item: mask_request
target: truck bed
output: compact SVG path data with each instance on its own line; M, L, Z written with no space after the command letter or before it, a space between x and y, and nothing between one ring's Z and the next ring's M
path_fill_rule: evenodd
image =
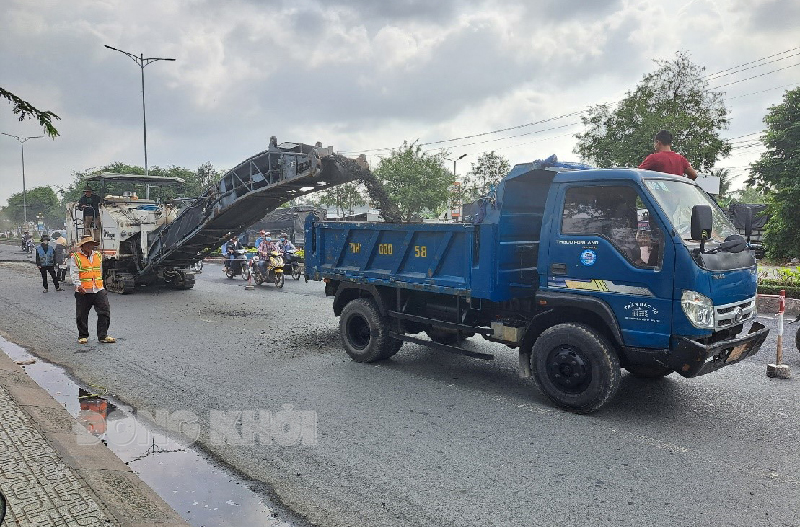
M306 271L316 279L330 278L419 289L466 296L470 296L473 259L472 247L474 226L465 224L393 224L385 223L325 221L314 223L314 240L310 249L306 246Z

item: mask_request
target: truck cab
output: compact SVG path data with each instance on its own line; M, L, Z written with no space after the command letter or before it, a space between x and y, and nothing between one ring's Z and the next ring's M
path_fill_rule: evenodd
M564 171L554 178L547 206L549 222L542 228L548 251L540 254L540 269L547 269L540 283L542 295L566 293L600 300L610 309L619 326L623 364L634 373L653 376L674 371L688 377L710 372L757 348L754 344L718 360L711 360L719 350L715 343L728 341L740 332L744 323L754 321L756 314L756 262L752 252L738 244L736 253L724 246L726 240L738 235L737 230L705 192L687 178L642 170ZM711 228L703 244L692 236L692 215L696 206L707 208L711 215ZM763 340L767 329L748 339L752 342Z

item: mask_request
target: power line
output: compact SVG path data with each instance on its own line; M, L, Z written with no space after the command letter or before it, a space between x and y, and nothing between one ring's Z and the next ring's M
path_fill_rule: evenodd
M577 122L562 125L541 130L538 130L515 135L497 138L457 145L452 146L455 148L462 148L468 146L473 146L479 144L484 144L492 142L516 138L540 133L564 128L581 124ZM428 149L425 151L431 151L436 149L434 148Z
M767 59L781 55L800 49L800 47L790 48L790 49L757 59L756 60L737 65L706 76L707 80L712 80L715 78L729 75L730 73L725 73L732 70L736 70L744 66L764 61ZM782 60L789 57L785 57L775 60ZM789 56L794 56L798 54L796 54ZM769 62L775 62L774 60ZM724 73L726 75L721 75Z
M728 100L732 100L752 95L763 93L791 86L794 86L800 83L791 83L767 89L759 91L746 94L740 95L733 97L729 97Z
M585 113L588 109L576 111L537 121L495 130L449 139L419 143L419 146L425 146L448 143L462 140L475 138L527 127L568 117ZM781 55L800 49L800 47L790 48L790 49L731 67L708 76L705 78L712 80L716 78L728 75L720 75L720 74L752 64L765 61L767 59ZM767 75L786 69L800 65L798 62L797 64L791 65L758 75L724 84L710 89L716 89L761 77ZM342 151L341 154L367 154L375 152L380 152L391 151L395 147L384 147L355 151ZM458 145L453 146L458 148L478 144L484 144L495 140L479 142ZM530 135L530 133L529 133L494 139L499 140ZM796 53L778 60L782 60L796 55L800 55L800 53ZM748 94L731 98L733 99L753 94ZM763 91L769 91L781 87L768 89ZM761 65L763 65L776 61L770 61ZM539 133L540 131L532 133Z
M419 143L419 146L426 146L451 142L475 138L522 128L553 121L583 113L587 110L580 110L557 116L544 119L537 121L515 126L475 134L449 139ZM393 147L385 147L383 148L377 148L359 151L346 151L342 153L357 154L391 150ZM537 131L519 135L527 135L531 133L539 133ZM510 137L518 137L519 136L508 136ZM464 147L469 145L460 145Z
M761 77L787 69L798 66L800 65L800 63L798 63L788 66L767 72L751 77L734 81L721 85L710 88L713 89L719 89L719 88L731 85Z

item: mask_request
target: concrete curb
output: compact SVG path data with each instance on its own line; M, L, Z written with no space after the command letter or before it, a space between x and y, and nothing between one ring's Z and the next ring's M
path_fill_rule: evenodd
M125 527L189 527L187 523L106 446L93 441L93 437L54 399L26 374L24 370L4 353L0 352L0 395L5 403L0 412L4 414L4 420L0 427L0 439L5 443L10 469L5 466L0 471L0 480L8 506L7 525L27 526L80 524L85 525L117 525Z

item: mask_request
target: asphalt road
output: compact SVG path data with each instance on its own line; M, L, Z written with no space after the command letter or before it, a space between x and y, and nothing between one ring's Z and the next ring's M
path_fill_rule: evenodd
M252 479L267 484L287 506L320 526L654 525L800 526L800 380L767 379L766 364L774 361L775 331L757 356L702 378L685 379L675 375L653 382L624 375L618 396L601 411L585 417L554 409L529 381L517 378L515 351L475 338L469 340L474 348L499 354L493 363L448 355L407 343L392 360L372 366L351 362L339 345L337 320L319 282L287 281L283 291L266 285L247 292L241 279L227 280L218 265L207 265L192 291L144 290L127 296L112 295L112 335L119 339L116 345L99 345L93 335L88 346L77 345L72 293L42 293L38 270L28 263L0 263L0 328L10 339L49 360L65 366L81 381L106 386L113 395L141 410L188 411L200 417L202 447ZM314 445L214 444L209 434L210 410L279 412L285 405L316 416ZM793 346L795 326L786 326L785 361L800 376L800 354Z

